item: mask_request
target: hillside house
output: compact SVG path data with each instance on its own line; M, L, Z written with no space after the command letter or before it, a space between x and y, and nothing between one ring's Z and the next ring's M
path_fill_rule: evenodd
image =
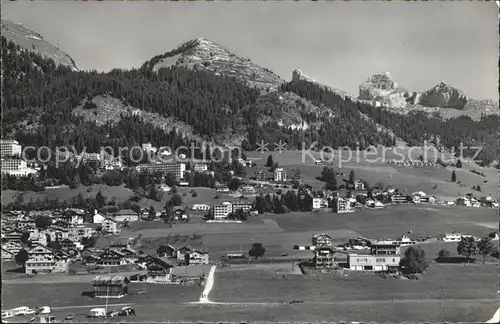
M454 233L445 233L444 236L438 238L438 240L446 242L457 242L461 241L463 235L460 233L452 232Z
M114 218L106 217L102 222L102 230L104 233L108 233L113 234L118 233L117 223Z
M313 209L317 209L326 208L328 207L328 203L326 199L322 198L313 198Z
M121 210L116 213L115 212L114 219L115 221L120 223L128 221L129 222L135 222L139 220L139 214L134 211L130 209L123 209L125 210Z
M171 263L171 261L165 258L153 258L146 263L147 273L146 278L146 282L159 283L166 282L170 281L170 279L172 272L173 266Z
M28 251L29 258L25 266L25 270L26 274L33 274L41 272L46 272L50 273L54 270L56 261L53 251L43 246L39 245L29 250Z
M10 261L15 259L16 254L13 253L7 250L3 247L1 247L1 260L8 261Z
M232 207L232 212L234 213L239 210L246 212L250 211L252 208L252 204L251 202L243 201L234 201L231 203Z
M125 265L129 263L126 257L123 253L116 251L117 250L106 249L104 252L99 255L100 262L98 263L104 266L114 266Z
M319 233L321 234L317 234L313 235L312 240L312 244L313 246L322 247L331 247L332 245L332 238L328 235L324 233Z
M407 201L407 196L397 193L391 196L391 202L394 203L406 203Z
M186 259L186 254L189 254L192 250L190 248L186 247L182 247L176 251L177 260L181 261L185 261Z
M165 254L164 252L161 256L160 254L159 257L163 257L170 258L176 257L176 250L174 246L170 245L166 245L165 248Z
M265 172L260 170L255 173L255 179L258 181L267 181L267 177Z
M71 240L66 238L61 241L59 241L59 243L61 247L61 249L76 249L76 245L75 242L71 241Z
M210 206L206 204L195 204L190 208L194 211L206 211L210 210Z
M197 265L208 264L209 262L209 256L208 252L202 252L194 250L189 253L185 254L185 261L187 265Z
M121 276L96 276L93 281L93 290L95 298L120 298L124 296L128 293L128 281L125 277Z
M350 203L348 200L342 197L334 197L333 201L332 202L332 211L336 213L347 213L354 212L354 209L351 208Z
M3 241L8 242L14 242L21 243L21 238L24 232L19 229L16 228L12 230L3 234Z
M23 248L21 244L20 243L11 241L12 242L9 242L2 244L2 248L14 254L14 255L16 254Z
M282 168L276 168L274 171L274 181L287 181L287 175L286 170L285 170Z
M416 195L412 197L412 203L417 204L421 203L421 197L417 195Z
M365 190L365 185L363 181L355 181L354 184L354 190Z
M106 217L106 216L100 213L96 210L95 209L93 217L92 222L96 224L101 224Z

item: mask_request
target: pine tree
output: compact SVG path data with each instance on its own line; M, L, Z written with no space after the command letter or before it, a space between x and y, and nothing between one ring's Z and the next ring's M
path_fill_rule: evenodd
M267 161L265 165L267 167L271 167L275 164L274 163L272 155L269 155L267 159Z
M456 182L457 180L456 172L454 171L453 170L451 178L451 182Z

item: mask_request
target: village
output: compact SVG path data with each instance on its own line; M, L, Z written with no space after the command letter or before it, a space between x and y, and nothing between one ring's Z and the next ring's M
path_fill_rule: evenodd
M336 244L327 233L314 233L311 245L299 245L306 242L296 242L285 251L270 259L265 257L263 244L252 239L250 251L230 251L222 246L209 252L203 247L203 234L199 245L196 234L182 243L166 243L148 247L148 251L136 247L142 231L131 232L130 228L141 228L142 224L150 224L145 227L165 227L165 233L175 231L176 226L183 226L184 232L192 226L195 233L201 224L227 226L246 223L266 212L287 213L295 207L283 199L276 201L275 196L280 195L295 200L300 211L331 215L342 214L353 214L367 210L380 210L407 205L459 206L481 208L498 208L498 202L489 196L476 197L471 193L452 201L421 191L410 193L390 187L371 187L362 179L356 179L353 170L350 174L336 173L333 177L344 177L344 184L335 188L315 188L304 183L299 170L290 170L268 161L265 166L256 167L254 160L239 158L230 165L237 164L239 168L252 168L256 170L251 177L237 176L230 170L231 177L227 183L216 182L212 189L213 194L227 197L211 203L198 203L190 205L169 203L161 211L150 208L119 209L109 213L106 209L69 207L53 209L2 209L2 262L16 273L23 272L26 278L50 275L74 277L81 275L94 275L93 279L88 281L90 291L85 293L92 298L121 298L130 293L127 285L135 283L178 285L205 285L212 267L224 268L232 264L268 262L297 264L303 274L343 270L397 274L401 270L402 248L429 242L457 242L470 237L477 243L482 239L467 233L447 232L435 237L429 236L411 237L411 230L407 233L393 233L398 238L376 237L350 237L347 242ZM210 161L189 160L183 155L179 161L173 162L141 164L134 168L139 172L167 178L174 176L176 183L168 185L163 181L155 187L158 192L171 195L181 189L189 190L189 173L215 175L210 168ZM2 172L14 177L35 177L41 168L37 165L27 166L24 161L10 158L19 154L21 149L16 141L2 141ZM2 311L3 318L11 318L17 315L42 315L50 312L50 306L24 305ZM123 171L125 167L115 159L103 159L99 153L84 153L77 158L84 162L100 162L103 172L111 170ZM90 311L90 317L129 316L136 311L127 307L120 311L98 308ZM314 163L323 177L332 172L320 159ZM498 240L498 232L484 233L492 240ZM157 151L147 142L141 148L146 151ZM307 255L293 256L294 252L308 251ZM142 289L136 294L146 294L148 289Z

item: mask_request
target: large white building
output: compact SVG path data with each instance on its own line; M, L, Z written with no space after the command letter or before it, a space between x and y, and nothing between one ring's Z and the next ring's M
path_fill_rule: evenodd
M28 167L26 161L19 159L2 159L1 162L1 173L4 174L4 173L8 174L12 176L20 177L24 177L28 176L32 174L36 174L38 172L34 169Z
M233 210L233 208L232 203L228 202L223 202L222 204L218 205L213 205L212 207L213 219L215 220L219 220L226 219L228 216Z
M16 140L0 140L1 157L17 156L20 156L22 152L22 148Z

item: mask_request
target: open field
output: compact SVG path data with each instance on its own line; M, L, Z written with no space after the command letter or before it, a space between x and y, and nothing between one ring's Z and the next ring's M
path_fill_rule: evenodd
M368 238L394 238L412 229L412 236L435 236L441 233L456 231L470 234L482 237L491 232L491 227L481 225L485 223L489 225L498 221L498 214L495 209L473 208L456 206L452 207L444 207L425 205L416 205L396 205L377 210L371 209L365 209L351 213L344 214L324 213L294 213L278 215L269 214L265 216L275 220L285 232L302 231L307 230L323 231L329 229L348 229Z
M250 269L233 271L229 268L216 272L215 285L209 296L212 301L230 303L226 304L201 305L188 303L198 299L202 289L198 286L187 286L130 284L132 290L147 288L147 295L132 295L109 301L109 309L118 309L127 305L136 309L137 317L109 318L106 322L186 321L338 321L415 322L480 322L489 320L498 307L496 288L497 279L495 265L439 265L432 266L421 281L383 279L371 274L348 272L348 276L332 280L310 280L301 276L289 275L284 279L266 268L258 271ZM8 308L23 305L34 307L49 304L53 309L53 314L60 320L70 313L76 314L78 320L89 321L85 316L92 307L105 307L105 300L91 299L79 295L91 287L90 283L58 285L31 284L27 295L25 285L7 284L3 286L4 307ZM288 304L294 299L305 302L300 304ZM462 289L455 289L458 281ZM90 321L102 323L102 319ZM22 321L23 317L15 319Z
M489 319L499 306L495 303L497 278L495 265L473 265L469 266L453 265L437 265L431 267L423 279L416 281L409 280L383 279L373 274L346 272L348 276L335 279L313 280L298 276L289 276L285 279L263 271L248 271L240 272L223 271L216 272L215 285L209 298L215 302L244 303L289 303L295 299L305 303L291 306L277 306L281 309L289 307L301 309L309 315L301 320L312 320L317 309L320 313L315 320L350 320L390 322L407 321L415 322L434 321L479 321ZM288 320L295 315L293 311L284 316ZM335 308L336 312L324 312L329 307ZM462 288L456 289L456 282L461 282ZM468 305L465 311L461 309L464 305ZM411 313L413 317L405 319ZM282 321L284 317L277 317ZM354 314L353 309L358 310Z

